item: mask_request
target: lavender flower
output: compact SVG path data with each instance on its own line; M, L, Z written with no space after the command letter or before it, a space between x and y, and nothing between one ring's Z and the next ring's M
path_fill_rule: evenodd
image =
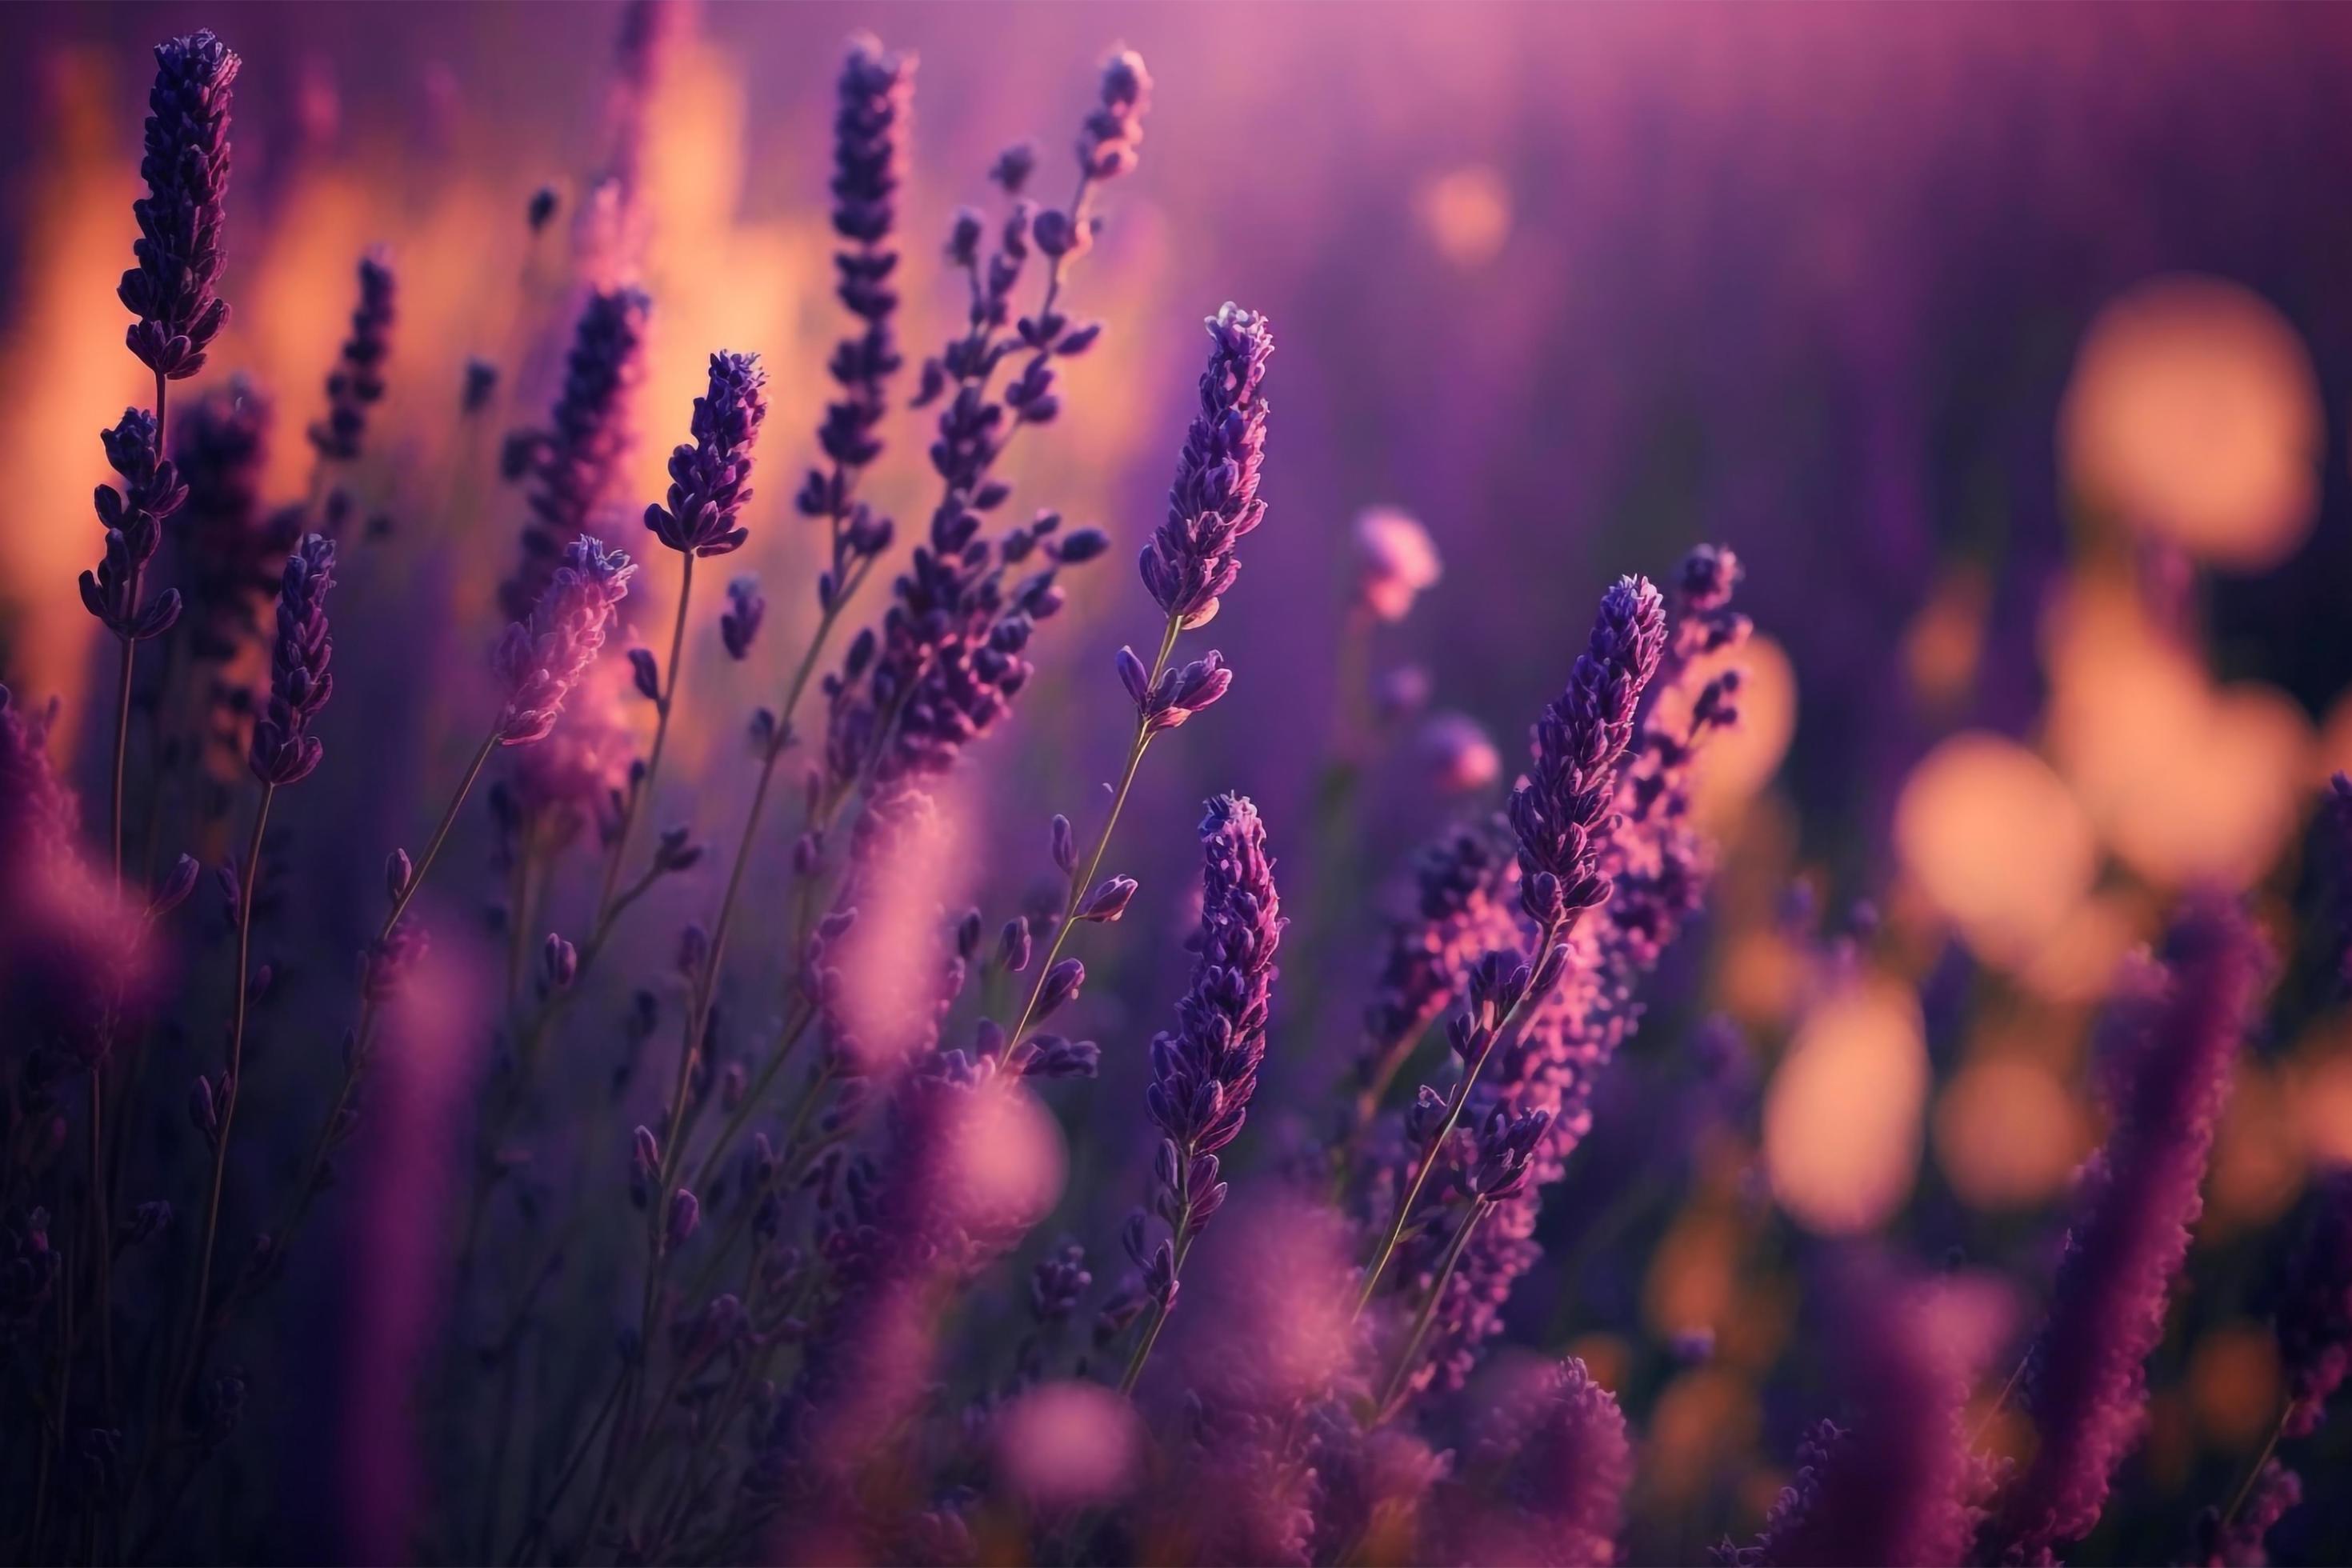
M2299 1475L2274 1458L2265 1461L2233 1518L2225 1521L2219 1510L2209 1507L2198 1517L2192 1562L2208 1568L2264 1568L2271 1561L2265 1542L2270 1531L2284 1515L2303 1500L2303 1487Z
M352 315L352 328L326 384L329 406L327 418L310 426L309 438L322 460L351 461L361 456L369 409L383 398L386 390L383 369L391 351L391 334L395 317L395 279L386 254L380 250L362 256L358 265L359 301Z
M130 351L163 380L185 379L202 368L208 346L226 320L228 306L215 294L225 260L222 241L230 158L228 137L232 89L242 60L208 29L156 46L157 72L150 95L141 172L150 193L132 205L142 236L133 245L138 265L123 273L117 296L137 319L125 336Z
M1571 1357L1516 1381L1475 1425L1459 1480L1440 1496L1447 1562L1535 1562L1601 1567L1617 1561L1616 1540L1622 1527L1624 1493L1632 1479L1632 1455L1622 1415L1614 1397L1593 1380L1583 1361Z
M47 855L69 848L79 827L79 807L73 792L58 778L48 752L47 741L53 712L31 713L16 705L7 687L0 685L0 858L12 871Z
M1658 592L1643 579L1627 576L1605 593L1586 651L1577 659L1567 691L1547 708L1533 732L1533 765L1529 777L1512 791L1508 814L1518 846L1521 908L1541 929L1556 932L1580 913L1607 900L1612 887L1599 862L1614 795L1616 768L1632 739L1635 711L1664 647L1666 617Z
M721 642L730 657L738 661L747 658L763 622L767 603L760 592L758 577L747 574L731 580L727 590L730 606L720 617Z
M1188 433L1171 492L1168 518L1141 553L1139 564L1145 584L1160 608L1188 630L1209 623L1239 574L1236 542L1261 524L1265 510L1257 494L1264 449L1266 405L1258 390L1274 344L1264 317L1228 302L1206 323L1214 345L1200 383L1200 406Z
M2352 1170L2336 1169L2315 1184L2307 1220L2283 1268L2275 1320L2282 1365L2286 1376L2289 1404L2284 1436L2306 1436L2320 1426L2326 1405L2352 1369Z
M2174 922L2164 943L2162 969L2116 1006L2104 1068L2112 1112L2109 1140L2084 1170L2046 1321L2028 1357L2021 1384L2022 1402L2040 1436L2033 1458L2003 1497L1979 1546L1981 1553L2031 1561L2087 1534L2099 1520L2116 1468L2137 1441L2146 1415L2145 1360L2162 1336L2169 1289L2185 1258L2214 1130L2264 960L2261 941L2238 909L2217 900L2195 903Z
M729 554L749 536L738 519L752 493L747 483L752 466L751 449L767 411L764 373L756 355L720 352L710 355L708 393L695 400L690 427L695 440L675 447L668 467L671 479L666 505L648 505L645 524L667 548L704 557Z
M891 326L899 302L892 282L899 257L894 244L897 193L903 177L903 121L908 110L915 63L911 56L887 52L868 34L851 39L840 75L835 121L833 227L845 247L835 255L838 299L863 325L859 335L841 341L827 368L842 395L828 405L819 431L819 445L834 467L830 475L812 470L799 501L807 515L846 518L856 475L880 456L878 427L887 410L887 383L903 363Z
M1141 118L1150 106L1152 80L1139 54L1121 46L1106 60L1101 75L1099 106L1087 117L1076 149L1082 174L1092 181L1108 181L1131 172L1138 163L1142 137Z
M255 721L247 763L256 779L271 787L297 783L316 768L321 757L322 744L308 729L332 692L333 679L328 668L333 648L323 600L331 584L336 552L333 542L315 533L307 536L286 562L278 605L277 632L272 654L270 694L266 710Z
M1738 568L1729 551L1701 545L1680 570L1673 642L1652 681L1671 686L1668 698L1653 704L1615 783L1615 811L1597 860L1600 876L1614 887L1600 920L1571 931L1564 982L1539 997L1521 1036L1498 1053L1486 1093L1516 1114L1548 1110L1552 1117L1524 1190L1496 1205L1468 1239L1447 1279L1425 1349L1427 1374L1442 1388L1459 1387L1480 1343L1501 1329L1500 1310L1513 1284L1539 1257L1532 1238L1544 1187L1558 1180L1591 1127L1592 1084L1643 1016L1641 984L1699 907L1707 884L1710 854L1690 819L1690 772L1710 738L1737 721L1738 668L1700 676L1696 658L1738 645L1748 633L1747 619L1727 607ZM1519 865L1488 868L1501 855L1480 842L1473 866L1487 879L1477 889L1440 881L1421 925L1402 928L1391 952L1403 999L1443 1006L1438 988L1463 985L1482 931L1512 925L1501 910ZM1444 1226L1406 1247L1406 1277L1427 1278L1440 1267ZM1427 1014L1402 1009L1387 1016L1397 1026L1421 1018L1380 1061L1390 1061L1425 1028ZM1469 900L1458 922L1446 923L1456 900Z
M1963 1561L1980 1521L1989 1472L1970 1452L1966 1408L1979 1357L1994 1336L1958 1320L1969 1309L1955 1288L1896 1280L1875 1267L1858 1265L1840 1271L1832 1289L1840 1380L1851 1415L1848 1425L1824 1419L1807 1435L1797 1481L1776 1500L1761 1538L1752 1547L1718 1549L1717 1560L1748 1568L1791 1564L1957 1563Z
M511 621L530 617L572 540L589 531L631 442L626 408L630 391L642 377L645 331L651 301L638 289L624 288L592 294L583 310L568 357L564 383L551 411L550 428L510 439L508 459L510 476L528 472L532 481L520 567L500 589L500 608Z
M1217 1153L1239 1134L1257 1084L1283 921L1258 811L1245 795L1222 795L1210 799L1199 832L1203 847L1202 906L1192 984L1179 1003L1179 1026L1154 1037L1146 1107L1163 1137L1155 1163L1151 1209L1172 1231L1172 1238L1150 1250L1132 1238L1129 1249L1156 1289L1161 1315L1172 1307L1182 1256L1225 1200Z
M95 492L96 510L106 531L104 555L96 573L82 573L79 584L85 607L118 636L131 642L158 637L177 620L181 601L178 590L168 588L142 608L139 601L143 574L162 543L161 521L179 509L188 495L173 464L163 457L158 447L159 427L154 415L127 408L117 426L100 434L109 462L121 479L121 489L101 485Z
M605 550L593 536L583 534L572 544L528 621L511 624L494 654L494 668L508 690L498 730L500 744L514 745L541 740L552 730L564 701L601 650L635 567L623 552Z
M1415 898L1412 914L1391 923L1373 999L1365 1011L1365 1041L1355 1061L1359 1121L1368 1121L1405 1056L1434 1019L1459 994L1463 978L1479 953L1508 938L1510 920L1501 898L1514 866L1499 848L1493 832L1465 826L1423 849L1415 870Z

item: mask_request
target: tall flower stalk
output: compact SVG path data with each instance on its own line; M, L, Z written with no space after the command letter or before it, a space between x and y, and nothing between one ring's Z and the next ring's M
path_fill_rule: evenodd
M1171 662L1180 634L1209 624L1239 575L1238 542L1262 523L1266 505L1258 496L1268 408L1260 387L1275 344L1264 317L1229 302L1205 322L1213 346L1199 384L1199 405L1180 453L1166 520L1140 553L1139 571L1148 591L1166 618L1156 655L1148 668L1129 647L1119 649L1117 669L1137 712L1135 729L1108 812L1087 855L1066 865L1068 892L1026 1001L1006 1037L1018 1043L1033 1022L1074 924L1095 889L1110 840L1146 752L1154 739L1213 704L1229 689L1233 675L1216 650L1178 668Z
M234 891L236 934L233 1012L226 1066L216 1083L199 1079L194 1099L213 1158L181 1373L172 1385L181 1390L195 1371L209 1309L211 1279L232 1131L245 1083L243 1051L250 1004L259 984L251 968L251 925L259 885L265 836L277 791L306 778L322 760L322 742L310 730L333 690L331 635L323 602L333 583L336 551L332 542L314 532L304 540L285 563L278 599L268 708L256 721L248 750L247 769L260 786L254 822Z
M1437 1163L1490 1057L1555 984L1567 964L1566 939L1581 913L1608 900L1612 885L1601 862L1615 793L1617 769L1632 739L1636 710L1664 648L1664 602L1647 580L1626 576L1604 594L1586 651L1579 656L1567 691L1548 707L1533 731L1531 773L1512 793L1508 816L1517 844L1520 910L1534 929L1534 940L1521 953L1490 952L1471 979L1468 1006L1448 1031L1464 1073L1419 1144L1419 1157L1400 1194L1392 1219L1367 1264L1357 1311L1368 1307L1432 1172Z
M1122 1394L1132 1391L1177 1300L1182 1266L1192 1246L1227 1196L1217 1153L1239 1135L1260 1077L1275 973L1273 963L1285 923L1259 815L1248 797L1225 794L1210 799L1199 831L1203 847L1202 906L1192 984L1178 1006L1179 1028L1158 1035L1151 1045L1152 1081L1147 1092L1148 1110L1163 1137L1154 1164L1151 1209L1171 1233L1153 1248L1144 1246L1141 1213L1129 1221L1129 1251L1143 1275L1151 1311L1119 1384Z
M2241 910L2214 898L2196 904L2174 922L2162 945L2161 968L2137 977L2137 990L2116 1007L2102 1067L2113 1119L2107 1142L2083 1171L2049 1312L2019 1377L2021 1400L2040 1438L2031 1461L2008 1486L1979 1542L1980 1553L2029 1562L2088 1534L2100 1518L2116 1468L2137 1442L2147 1415L2145 1361L2162 1337L2170 1289L2185 1261L2214 1132L2265 962L2262 942Z

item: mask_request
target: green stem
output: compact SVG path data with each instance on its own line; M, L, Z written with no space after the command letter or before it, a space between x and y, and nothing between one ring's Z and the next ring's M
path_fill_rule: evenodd
M656 724L644 777L631 792L607 862L598 902L598 924L613 904L621 869L641 808L649 805L656 785L682 669L684 647L696 555L690 551L684 552L681 584L673 628L668 662L656 707Z
M2230 1505L2221 1519L2219 1529L2225 1532L2243 1508L2283 1438L2293 1410L2291 1402L2274 1425L2243 1482L2238 1489Z
M171 1409L177 1408L197 1368L202 1351L225 1184L225 1173L236 1106L243 1089L242 1044L248 1010L251 920L263 844L276 785L265 782L244 861L238 892L238 921L233 1019L225 1089L218 1109L205 1224L201 1236L194 1290L191 1301L183 1370L172 1382Z
M1070 934L1079 905L1092 889L1144 755L1155 732L1148 715L1139 714L1136 733L1108 813L1082 872L1073 875L1063 910L1049 947L1036 967L1036 973L1019 1019L1005 1037L1008 1045L1018 1045L1035 1016L1045 984ZM1171 615L1145 684L1147 690L1157 684L1167 665L1182 626L1181 616Z
M1376 1412L1381 1419L1394 1406L1407 1381L1432 1325L1445 1288L1474 1231L1494 1205L1483 1197L1477 1199L1450 1245L1435 1278L1417 1314L1410 1334L1383 1392Z
M1515 1023L1539 1000L1537 987L1531 984L1496 1025L1453 1094L1446 1114L1432 1140L1400 1200L1391 1223L1368 1267L1354 1316L1360 1317L1368 1307L1398 1244L1418 1198L1460 1120L1469 1096L1486 1065ZM1566 934L1569 921L1547 921L1532 949L1538 968L1551 950Z
M1125 1370L1118 1386L1121 1396L1131 1395L1139 1382L1144 1367L1171 1314L1171 1309L1154 1303L1150 1323L1140 1337ZM1180 1279L1182 1267L1194 1237L1190 1226L1189 1202L1183 1218L1177 1228L1173 1242L1173 1271Z

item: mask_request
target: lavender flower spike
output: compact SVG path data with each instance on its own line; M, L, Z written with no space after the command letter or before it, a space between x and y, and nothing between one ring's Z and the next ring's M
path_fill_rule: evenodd
M1511 795L1508 817L1518 844L1521 907L1540 927L1556 931L1581 911L1605 902L1611 888L1599 865L1615 788L1614 773L1631 740L1637 706L1664 649L1665 622L1662 596L1645 579L1622 577L1604 595L1586 652L1579 657L1566 692L1548 707L1534 730L1531 774Z
M542 739L552 730L563 703L602 648L635 567L623 552L607 550L592 536L583 534L572 543L528 622L511 624L494 654L494 667L509 693L499 721L499 743L512 746Z
M2327 1403L2352 1371L2352 1169L2337 1168L2315 1184L2307 1225L2285 1260L2276 1313L2276 1332L2290 1402L2284 1435L2294 1437L2306 1436L2319 1426Z
M566 375L547 430L510 437L504 462L509 478L531 477L530 516L522 532L523 556L517 574L500 586L500 607L509 620L523 621L532 615L571 541L588 531L630 445L627 398L643 374L644 342L651 300L640 290L624 288L593 294L583 309L566 363Z
M95 491L96 510L106 531L104 552L99 569L82 574L79 584L84 606L118 636L131 642L155 637L177 621L181 601L177 589L167 589L142 608L139 602L142 581L162 542L161 521L179 509L188 495L173 464L160 454L158 419L143 410L127 409L116 426L100 434L109 462L121 479L121 489L101 485Z
M156 46L157 71L151 92L141 172L150 193L132 206L142 235L133 246L138 264L122 274L117 298L139 319L126 332L127 346L163 380L185 379L202 368L209 344L226 320L228 306L215 293L224 264L222 236L230 159L228 137L232 89L242 60L208 29Z
M2085 1537L2100 1519L2113 1473L2137 1440L2147 1412L2144 1363L2162 1336L2169 1290L2184 1262L2215 1127L2266 954L2242 910L2217 900L2199 903L2176 921L2165 940L2161 973L2150 975L2116 1008L2105 1073L2113 1128L2105 1145L2084 1168L2046 1321L2026 1363L2020 1387L2040 1439L2031 1463L2011 1486L1979 1545L1980 1554L2014 1561L2045 1560L2053 1548Z
M391 333L395 317L396 282L386 254L380 250L362 256L358 265L359 301L352 315L352 328L327 382L329 416L310 427L309 438L322 460L351 461L361 456L369 408L383 399L386 389L383 368L391 352Z
M742 507L751 500L751 449L767 411L764 372L756 354L719 352L710 355L708 393L695 400L690 424L693 442L677 446L667 466L671 478L667 504L647 506L645 524L667 548L704 557L726 554L739 548L749 535L739 521Z
M1259 815L1248 797L1228 794L1211 798L1199 830L1204 851L1202 910L1191 987L1179 1003L1179 1028L1160 1034L1152 1043L1148 1110L1164 1137L1155 1163L1152 1210L1173 1232L1154 1249L1142 1246L1139 1225L1129 1224L1129 1248L1155 1299L1158 1315L1129 1365L1124 1386L1130 1388L1174 1300L1183 1257L1227 1195L1216 1153L1238 1136L1257 1084L1276 972L1273 963L1285 923Z
M1235 543L1262 522L1265 505L1257 496L1265 434L1266 405L1259 389L1274 343L1264 316L1227 302L1206 324L1214 344L1200 383L1200 408L1190 426L1171 491L1168 518L1140 554L1140 575L1157 605L1186 630L1208 624L1239 574Z
M272 653L270 693L266 711L255 721L248 756L249 770L264 785L276 786L296 783L316 769L321 755L321 742L307 731L331 693L333 681L328 668L333 648L323 598L332 584L336 552L333 542L314 532L307 536L286 561L278 605L277 633Z

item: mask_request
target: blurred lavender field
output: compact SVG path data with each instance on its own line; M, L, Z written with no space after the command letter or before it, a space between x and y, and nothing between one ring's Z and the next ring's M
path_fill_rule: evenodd
M16 391L0 448L0 1552L12 1561L2326 1563L2352 1556L2347 1428L2326 1410L2352 1349L2352 531L2347 496L2352 20L2325 9L684 5L19 6L0 15L0 359Z

